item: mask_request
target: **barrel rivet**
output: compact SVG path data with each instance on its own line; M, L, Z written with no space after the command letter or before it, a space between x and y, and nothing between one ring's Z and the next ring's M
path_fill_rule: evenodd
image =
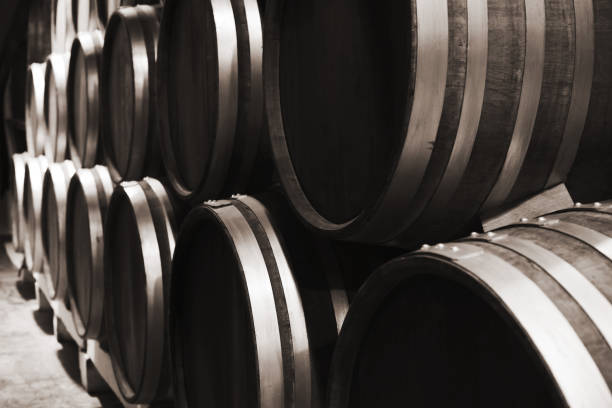
M458 252L459 251L459 247L455 246L454 246L450 249L454 252Z
M520 219L520 222L525 223L529 221L529 219L525 217L524 217Z
M488 232L487 235L488 237L492 237L496 235L494 232Z
M601 202L595 202L594 205L597 209L598 208L602 206Z
M446 246L442 243L438 244L435 246L439 249L444 249L445 247Z
M475 238L479 236L479 233L475 232L473 232L469 235L473 238Z
M421 248L421 250L428 250L430 249L430 245L426 244L423 244Z
M544 217L539 217L538 220L540 222L545 222L546 220L546 218Z
M576 207L581 207L582 205L582 203L581 202L577 202L573 205Z

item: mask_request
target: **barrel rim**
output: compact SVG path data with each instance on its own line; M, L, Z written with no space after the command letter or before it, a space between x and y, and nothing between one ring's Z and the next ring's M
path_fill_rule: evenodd
M155 283L154 287L148 279L162 280L162 286L165 286L164 278L171 266L164 264L164 260L168 261L171 256L169 237L173 234L173 230L168 231L166 227L172 224L168 211L167 192L158 180L150 178L137 182L123 182L115 189L109 203L105 231L105 291L106 323L108 330L108 340L112 366L120 393L130 403L151 402L160 398L164 399L163 392L164 371L167 343L167 318L164 309L166 301L165 290ZM132 384L132 379L127 372L123 356L124 349L115 329L115 300L112 295L114 275L119 272L113 270L113 264L110 260L112 247L109 243L115 238L113 221L116 212L127 210L136 228L135 234L138 238L138 246L141 250L136 255L142 262L141 266L145 279L145 294L146 304L144 328L145 332L144 347L139 353L143 370L137 384ZM145 252L145 247L153 251L153 254ZM147 244L143 248L143 238ZM167 195L161 197L157 194Z
M100 151L99 140L101 136L101 109L99 101L100 69L104 39L100 30L89 32L79 32L72 43L67 80L67 96L69 143L70 156L77 167L93 167L97 162ZM85 145L80 147L77 142L78 138L75 131L75 122L76 108L74 98L74 93L77 59L80 55L84 59L84 63L87 86L87 117ZM89 81L95 81L97 86L89 86Z
M222 191L228 173L235 136L236 125L238 84L236 80L238 69L238 61L233 54L222 57L220 50L237 50L237 39L235 19L229 24L228 13L234 13L230 0L205 1L205 3L212 27L205 27L212 32L209 40L213 43L216 60L211 66L215 73L213 82L215 86L217 105L214 143L207 159L206 167L202 169L197 187L193 189L189 187L180 173L169 122L168 82L169 52L172 46L169 36L174 26L175 7L179 0L167 0L164 5L159 34L157 58L156 92L158 104L159 137L163 162L169 182L177 195L184 199L194 202L203 200Z
M65 160L67 155L68 133L67 96L66 92L67 88L68 64L69 55L66 53L54 53L49 55L46 61L45 72L44 111L44 117L47 130L47 143L45 143L45 155L50 161L57 162ZM53 96L56 98L56 129L51 129L49 125L49 99ZM51 91L50 86L52 78L56 94L50 95Z
M160 155L155 148L157 141L155 111L155 59L151 60L151 55L155 56L156 50L156 42L151 43L146 34L147 25L145 19L152 19L159 25L157 14L159 6L140 5L133 7L123 7L117 10L112 14L106 27L100 76L102 84L100 91L100 101L102 113L102 140L105 156L105 163L109 170L114 181L119 182L126 180L138 179L154 170L150 168L156 165L156 157ZM134 79L132 101L135 115L131 119L131 134L126 136L130 138L129 143L129 152L126 162L120 164L126 168L120 170L113 142L113 129L110 119L111 107L118 102L111 100L110 79L113 61L111 57L116 45L115 39L122 27L126 30L129 44L124 45L130 54L130 61L129 65ZM147 63L146 67L133 63L133 58L146 59ZM134 154L138 146L143 151L138 154Z

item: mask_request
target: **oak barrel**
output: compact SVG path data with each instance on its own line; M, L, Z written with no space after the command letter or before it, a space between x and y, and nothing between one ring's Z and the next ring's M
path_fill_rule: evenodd
M104 151L107 165L115 182L126 180L139 180L145 176L158 176L163 169L158 136L158 122L155 93L155 78L156 54L161 6L145 6L123 7L113 14L106 29L101 77L104 85L101 89Z
M10 199L12 242L15 251L22 253L25 251L25 241L26 229L23 210L23 194L25 182L25 175L26 163L30 155L27 153L16 153L12 155L11 165L10 188Z
M480 212L492 212L566 180L582 135L602 141L607 127L593 109L609 100L611 91L597 91L593 71L597 61L607 67L612 60L608 48L612 10L606 0L416 0L408 2L329 1L296 1L272 0L266 3L264 72L266 108L273 150L283 186L300 216L317 229L343 239L410 246L417 236L424 241L463 233L468 222Z
M45 73L44 110L45 126L47 130L47 139L45 145L45 156L52 162L61 162L67 158L69 151L67 97L67 82L69 55L65 53L61 54L53 53L47 59Z
M51 15L52 13L50 0L30 0L28 4L27 47L27 58L28 64L35 63L43 63L48 55L51 53L52 46L51 35Z
M101 109L99 97L100 81L100 73L102 61L103 42L104 38L102 31L97 31L79 33L72 44L67 87L69 136L70 136L70 157L78 168L82 167L89 168L102 161L101 122Z
M140 182L124 182L115 189L109 205L105 231L105 308L110 356L120 392L128 402L143 404L168 400L171 396L170 386L171 382L167 337L167 295L176 231L179 225L174 209L164 187L158 180L147 177Z
M471 237L455 243L424 246L421 250L401 257L381 267L363 286L352 303L334 353L331 373L329 407L413 406L580 407L603 407L612 405L612 274L612 203L605 206L598 203L532 219L525 218L515 225L487 234L473 233Z
M177 406L201 406L322 407L332 349L349 304L343 265L329 243L310 234L292 216L287 204L272 197L235 196L230 200L210 201L194 208L183 222L174 255L171 282L170 305L170 337L173 360L174 389Z
M23 213L25 229L24 251L25 257L25 265L28 270L32 272L43 272L45 265L45 258L42 240L41 228L42 224L42 216L41 209L42 203L43 181L45 173L48 167L48 161L45 156L39 156L35 157L29 157L26 162L24 177L23 198Z
M68 160L61 163L54 163L50 164L43 180L42 205L41 211L42 217L42 239L44 251L48 265L49 279L48 289L52 299L64 299L66 295L67 282L66 273L66 238L67 192L70 181L76 170L72 162Z
M40 155L44 153L44 147L46 142L47 132L45 124L44 111L45 75L45 64L41 63L34 63L29 66L26 78L25 99L25 107L26 105L25 117L26 137L27 151L34 156Z
M74 24L72 13L72 0L51 0L52 4L51 15L51 33L52 53L64 53L69 52L73 41L76 34Z
M164 165L173 188L180 196L193 202L216 197L223 193L244 192L258 167L255 162L263 144L262 28L256 0L236 0L178 1L165 1L159 36L157 88L160 128L160 138Z
M103 166L98 165L90 169L79 169L71 179L68 190L66 215L66 271L70 308L78 335L84 338L100 339L103 335L104 267L104 223L110 198L114 188L113 183L107 168Z

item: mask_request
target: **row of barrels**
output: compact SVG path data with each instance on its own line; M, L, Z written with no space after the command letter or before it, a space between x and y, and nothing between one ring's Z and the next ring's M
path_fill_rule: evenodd
M188 7L178 1L164 5L141 5L119 8L109 18L103 30L80 31L65 52L53 52L41 63L31 63L26 83L26 127L28 151L34 155L44 154L52 161L72 160L77 167L90 168L98 163L106 165L115 181L138 180L145 176L159 177L164 175L163 155L167 176L177 196L197 202L231 192L255 190L270 185L272 169L264 133L262 58L262 31L258 3L254 0L230 0ZM183 19L190 16L197 18L189 21L191 25L204 28L205 49L202 55L186 55L184 48L201 49L184 45L186 32ZM177 75L181 78L179 86L165 87L166 79ZM211 23L205 26L199 23L201 16ZM206 117L206 123L201 127L198 121ZM204 82L201 73L193 71L201 71L209 79ZM165 17L160 27L162 8ZM160 138L159 131L170 136Z
M611 195L609 141L612 128L607 120L612 94L612 52L609 48L612 10L607 0L483 0L475 1L441 0L403 4L342 1L330 8L327 1L301 2L268 1L263 20L256 0L193 1L173 0L155 11L148 6L119 9L107 24L105 38L83 39L72 51L74 74L68 74L68 126L74 146L74 161L81 159L85 167L106 163L117 181L165 174L177 196L193 204L237 192L258 191L273 178L266 165L273 161L292 206L302 220L320 232L339 239L407 247L464 233L481 216L488 216L565 181L575 199L594 201Z
M15 177L25 177L21 207L25 218L25 241L33 260L47 261L55 296L67 297L80 336L101 340L109 350L121 393L130 402L146 403L174 399L177 406L346 407L397 406L527 406L609 407L612 402L612 250L612 202L581 205L534 219L524 218L498 231L474 234L458 242L428 246L391 260L393 253L329 241L302 228L278 192L206 202L193 208L185 218L183 206L167 194L166 186L154 178L114 185L106 167L76 170L69 161L47 165L46 158L14 156ZM361 279L376 269L360 288Z

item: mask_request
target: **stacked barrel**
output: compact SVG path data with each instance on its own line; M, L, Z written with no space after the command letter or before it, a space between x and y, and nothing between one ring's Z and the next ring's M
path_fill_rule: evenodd
M106 0L30 1L26 66L15 63L3 94L4 127L12 152L10 203L14 250L25 253L25 268L46 278L51 298L68 306L79 344L97 343L109 355L117 392L126 404L175 404L182 407L219 406L297 407L448 406L612 406L612 204L601 201L612 198L612 6L605 0L418 0L404 2L353 0L202 0L128 1ZM595 203L567 208L544 193L554 188L569 192L574 200ZM500 230L483 232L482 220L503 214Z

